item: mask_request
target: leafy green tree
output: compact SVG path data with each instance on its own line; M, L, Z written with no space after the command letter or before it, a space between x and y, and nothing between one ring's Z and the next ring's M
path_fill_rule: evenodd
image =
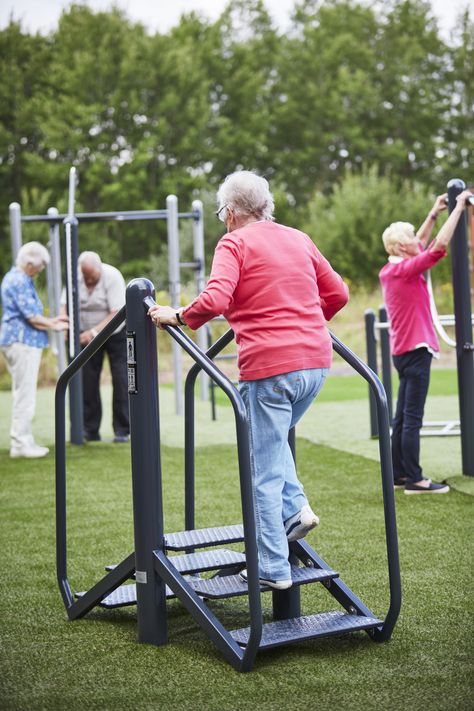
M446 179L454 177L463 178L468 185L474 185L474 177L472 171L472 147L474 143L474 17L467 8L459 17L455 28L451 52L451 68L449 85L451 92L451 109L444 124L443 140L438 149L437 156L444 168L444 175Z
M439 172L437 151L442 140L443 125L449 112L452 88L449 81L449 50L440 38L430 4L424 0L396 0L384 4L384 14L382 18L382 28L377 45L377 74L375 78L379 89L381 102L372 125L372 149L367 156L367 160L377 162L383 171L403 178L412 178L429 183Z
M348 0L337 1L328 5L309 0L298 7L294 17L294 26L288 37L283 39L280 53L277 58L278 76L274 90L277 97L273 114L273 129L269 136L269 150L274 157L276 173L283 175L286 186L296 204L305 203L315 188L326 190L339 178L348 162L355 165L361 162L370 145L370 134L367 130L367 120L376 109L379 97L372 84L376 60L374 52L374 44L378 29L373 11Z
M194 13L186 14L169 33L152 35L117 9L95 13L84 4L73 4L62 14L57 30L46 37L25 33L17 22L0 31L0 183L5 209L0 211L1 269L10 264L6 202L19 199L27 212L43 212L49 204L66 209L68 170L74 164L79 172L76 210L107 210L164 207L169 192L179 196L181 210L189 210L192 199L199 196L205 202L207 250L209 257L223 229L213 216L215 189L226 174L243 166L269 177L276 200L276 219L297 226L312 222L317 200L334 202L348 180L362 176L360 186L386 185L386 194L409 196L408 180L427 187L425 192L440 193L448 176L469 179L468 152L473 136L473 26L468 10L461 16L449 47L441 39L429 3L424 0L389 0L368 5L356 0L304 0L295 6L291 30L282 36L273 25L262 0L234 0L214 23ZM80 226L80 248L93 248L128 273L150 273L150 262L165 264L166 229L164 223L92 223ZM190 258L190 235L183 226L183 253ZM25 226L25 237L38 234ZM391 219L390 200L384 218Z
M272 117L274 100L275 66L278 49L277 33L261 0L240 0L229 4L217 22L213 31L214 46L207 58L207 68L211 82L211 92L209 98L212 108L210 130L209 153L212 164L213 180L218 183L226 174L240 168L255 169L266 175L272 172L273 156L268 152L269 135L272 130Z
M381 237L385 228L392 222L401 220L412 223L416 229L422 224L437 195L420 183L404 181L396 190L394 181L388 175L380 176L377 167L373 166L358 173L347 172L343 179L328 197L319 191L309 203L309 214L305 229L336 270L349 280L353 288L374 288L378 282L378 273L387 258ZM440 281L449 280L449 264L445 261L442 267L437 268Z
M0 212L0 228L3 246L0 253L0 269L3 273L10 265L11 260L7 234L8 203L19 200L22 193L26 197L30 188L37 185L39 189L47 189L47 184L38 173L38 166L34 158L39 149L41 138L39 127L45 115L44 106L44 97L50 92L50 67L49 41L39 35L31 36L23 32L19 24L12 21L4 30L0 31L0 55L3 59L0 63L0 193L2 197L3 206Z

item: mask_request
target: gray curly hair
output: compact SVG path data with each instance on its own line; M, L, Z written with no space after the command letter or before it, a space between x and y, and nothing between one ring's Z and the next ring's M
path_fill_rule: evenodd
M260 220L273 220L274 202L267 180L250 171L242 170L228 175L220 186L217 193L217 203L220 210L229 205L238 216L252 216Z
M16 267L23 268L30 264L36 268L48 265L50 261L50 257L47 249L40 243L36 241L32 241L22 245L17 254L16 261Z

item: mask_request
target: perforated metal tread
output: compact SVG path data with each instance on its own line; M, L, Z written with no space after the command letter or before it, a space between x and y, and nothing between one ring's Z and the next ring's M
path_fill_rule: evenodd
M231 575L233 576L215 577L208 579L193 579L192 586L198 594L210 599L226 598L244 595L248 594L248 587L246 582L238 575ZM333 578L338 577L338 573L332 570L301 567L291 565L291 576L293 581L293 585L301 585L313 582L321 582ZM271 591L270 587L261 584L261 591Z
M225 549L204 551L177 556L170 556L169 559L180 573L191 573L228 568L245 562L245 554ZM116 568L116 565L107 565L106 570L110 571ZM129 577L134 578L134 573Z
M134 605L137 605L136 584L127 584L119 587L103 599L99 604L99 606L109 609ZM174 594L168 586L166 586L166 595L167 599L175 598ZM79 592L74 595L78 598L82 597L86 593L82 592Z
M190 584L197 594L210 599L217 599L234 597L248 594L248 587L246 582L238 575L230 576L216 576L208 579L196 577L186 577L186 581ZM316 582L320 582L337 577L339 574L335 571L328 569L322 569L291 566L293 585L301 585ZM136 604L136 584L122 585L102 600L99 605L106 608L122 607ZM166 596L168 600L175 596L171 589L166 585ZM262 585L261 590L265 592L270 591L270 587ZM86 593L78 592L75 597L81 597Z
M200 529L171 533L165 534L164 539L164 545L167 550L180 551L243 541L244 540L242 524L228 526Z
M258 649L266 649L290 643L321 637L347 633L353 631L373 628L382 624L377 618L353 615L339 611L330 611L309 616L271 622L263 625L262 636ZM250 633L250 627L229 632L235 641L242 646L246 646Z
M176 568L180 573L193 573L205 571L229 568L241 564L245 564L246 559L245 554L230 550L224 549L214 550L175 556L169 556L169 560Z

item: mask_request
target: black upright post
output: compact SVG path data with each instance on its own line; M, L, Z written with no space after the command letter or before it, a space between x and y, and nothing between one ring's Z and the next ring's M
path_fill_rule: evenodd
M393 419L393 412L392 381L391 357L390 346L389 328L380 328L381 361L382 379L387 398L387 402L390 426L392 425ZM385 306L381 306L379 309L379 323L388 323L388 315Z
M301 616L301 598L299 586L292 586L291 588L281 591L272 590L273 620L289 619ZM296 465L296 433L295 426L289 430L288 441L292 454L294 460ZM289 561L293 564L298 564L299 560L290 550Z
M367 364L376 375L377 373L377 353L376 349L377 345L375 335L375 313L371 308L365 311L364 319L365 318L366 343L367 357ZM370 387L369 388L369 399L370 421L370 434L372 438L376 438L379 434L376 403L375 398Z
M64 219L65 261L67 307L70 320L68 350L68 358L69 362L81 352L80 339L79 304L78 271L78 219L69 216ZM81 370L73 377L69 385L70 427L70 443L83 445L83 408L82 375Z
M148 279L135 279L127 286L126 299L127 362L130 416L132 475L137 601L138 641L158 645L167 643L165 583L155 574L153 550L163 550L164 540L159 419L159 413L156 329L151 320L147 318L144 303L146 297L154 297L154 287Z
M452 242L451 251L451 257L454 303L458 385L460 420L462 461L462 470L464 475L474 476L474 354L470 287L466 213L464 212L457 225ZM459 179L454 179L448 182L448 200L450 213L455 208L457 196L466 188L464 182Z

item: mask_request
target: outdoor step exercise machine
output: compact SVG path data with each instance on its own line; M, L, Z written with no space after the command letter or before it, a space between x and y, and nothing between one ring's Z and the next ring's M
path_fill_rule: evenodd
M64 255L66 300L69 317L68 361L74 359L81 352L79 322L79 297L77 260L79 255L79 225L83 223L100 222L126 222L166 220L167 231L169 286L171 305L177 309L180 305L180 268L190 268L194 270L197 295L205 286L204 230L203 207L201 200L193 200L191 212L178 212L178 199L174 194L166 197L166 209L75 213L75 196L78 179L76 170L73 166L69 171L68 214L59 214L56 207L49 208L46 215L22 215L20 203L11 203L9 207L12 257L14 262L22 243L22 224L43 223L49 225L49 240L47 247L52 261L47 267L48 304L51 317L60 314L62 286L61 251ZM70 384L70 420L71 424L70 439L73 444L83 444L82 384L80 371ZM183 400L182 349L173 341L173 365L176 414L183 414ZM179 233L179 219L192 219L193 261L180 262ZM63 332L52 333L52 347L58 358L58 374L62 373L67 365ZM208 377L202 377L200 384L201 399L208 400ZM200 347L205 350L207 342L207 333L204 328L198 330L197 337ZM61 249L60 225L64 229Z
M473 329L474 319L471 306L471 291L469 269L466 209L457 226L451 244L451 257L454 304L454 315L442 316L438 314L433 295L429 273L427 278L431 299L431 311L434 325L440 336L447 344L456 349L459 409L460 419L456 421L424 422L421 432L421 436L444 436L461 435L462 473L468 476L474 476L474 356ZM389 334L389 322L386 309L383 305L379 310L379 320L372 309L365 311L365 328L368 366L376 373L378 372L377 357L377 347L380 342L380 348L382 379L387 396L390 424L393 419L391 358ZM457 196L466 188L463 180L453 179L448 184L448 207L450 212L455 208ZM370 422L371 437L378 437L378 426L374 396L369 390ZM444 326L455 326L455 340L449 338L445 331ZM469 203L474 206L474 198L469 198Z
M137 604L138 642L160 645L167 644L167 598L178 598L231 665L240 672L251 670L258 651L285 644L364 629L375 642L389 640L398 617L401 603L401 590L387 403L383 386L375 374L333 335L333 347L370 385L377 403L380 455L390 598L389 609L384 619L377 618L329 565L303 540L290 543L293 586L285 591L272 590L273 622L262 624L261 593L271 590L259 584L253 498L250 466L248 422L244 403L238 391L211 360L234 338L232 330L227 331L205 354L179 327L164 327L168 334L195 362L188 373L185 385L185 530L173 533L164 532L158 382L157 329L145 313L154 301L154 286L146 279L135 279L128 285L125 306L71 363L59 379L56 390L56 515L57 575L60 591L70 620L80 618L96 606L113 607ZM126 320L135 550L86 592L73 593L67 578L65 396L69 381L115 330ZM235 415L242 523L195 530L194 413L195 380L203 370L229 397ZM248 626L229 631L205 601L248 595ZM301 617L300 586L320 582L340 605L339 609ZM222 547L231 543L243 543L245 554ZM248 572L248 585L237 574L245 567ZM214 571L213 577L201 577L203 571ZM290 444L294 453L294 429L290 434ZM136 579L133 584L124 584L130 578Z

